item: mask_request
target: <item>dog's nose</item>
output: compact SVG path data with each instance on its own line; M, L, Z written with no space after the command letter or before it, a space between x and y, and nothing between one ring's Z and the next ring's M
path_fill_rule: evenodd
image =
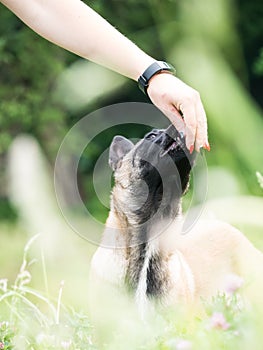
M154 143L159 144L157 145L162 145L165 141L166 135L165 131L163 131L159 133L156 137L154 141Z

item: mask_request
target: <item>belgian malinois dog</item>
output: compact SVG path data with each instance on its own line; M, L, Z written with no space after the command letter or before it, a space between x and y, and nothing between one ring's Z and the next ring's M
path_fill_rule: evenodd
M133 293L137 304L141 310L152 300L157 300L166 305L195 303L215 295L219 292L224 292L229 276L238 275L244 280L244 291L261 303L261 289L258 285L262 277L263 267L263 254L253 246L241 232L228 224L217 221L198 221L187 234L181 234L182 224L181 198L187 190L192 167L196 156L186 149L184 137L171 125L165 130L153 130L146 134L144 138L134 145L131 141L121 136L115 136L110 147L109 163L114 172L115 185L112 191L111 208L101 245L97 250L92 261L92 277L119 287L124 286Z

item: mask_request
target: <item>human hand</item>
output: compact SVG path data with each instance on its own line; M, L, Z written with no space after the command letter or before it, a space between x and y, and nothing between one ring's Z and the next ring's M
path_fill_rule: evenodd
M147 93L151 100L169 119L175 126L177 130L184 133L187 147L190 151L191 154L195 148L198 152L202 147L210 151L207 132L207 121L206 116L199 93L195 90L170 73L163 72L155 75L150 79Z

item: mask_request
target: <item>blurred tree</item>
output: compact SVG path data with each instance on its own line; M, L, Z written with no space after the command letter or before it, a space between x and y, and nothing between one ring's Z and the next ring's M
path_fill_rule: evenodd
M6 181L4 180L5 154L13 138L19 133L30 133L38 139L45 151L48 158L52 162L66 130L76 122L79 118L93 110L108 104L126 101L147 101L133 82L128 82L126 88L113 95L108 95L80 111L74 112L67 110L62 101L54 101L53 93L58 77L62 71L78 58L41 38L27 27L1 4L0 6L0 130L0 200L6 197ZM182 36L195 29L196 35L205 36L212 23L214 30L210 34L210 39L231 66L236 75L240 77L243 83L251 92L259 104L263 105L262 87L263 57L262 53L263 11L261 2L257 0L239 0L227 2L214 1L214 11L210 11L205 1L199 1L196 7L197 1L183 2L186 12L195 9L190 27L180 11L181 2L174 0L165 0L161 2L156 0L104 0L84 1L106 18L122 32L134 40L138 45L158 59L164 59L170 55ZM87 183L90 179L90 172L100 152L109 142L108 138L100 137L94 140L94 147L86 151L81 162L80 173L86 176L80 176L86 197L93 198L93 194ZM226 147L222 147L221 157L214 158L213 162L222 160L226 151ZM135 130L138 136L138 128L133 127L126 131L126 136L130 136ZM222 16L227 14L228 19L222 28ZM234 29L236 25L241 43L241 49ZM215 129L212 136L221 137L220 133ZM174 62L175 66L178 58L173 55ZM0 207L0 211L6 218L6 214ZM244 63L242 49L244 52Z
M4 203L6 195L5 160L6 152L13 138L17 135L23 133L29 133L35 136L46 150L46 154L51 157L57 151L57 139L64 134L66 117L62 107L53 101L52 94L58 76L68 62L75 58L61 49L41 38L27 27L8 10L1 5L0 10L0 82L0 126L1 130L0 139L0 197ZM1 210L0 216L7 217L6 210Z
M262 37L263 29L263 6L261 1L255 0L251 1L241 0L237 0L237 5L239 10L238 15L238 28L243 49L248 75L249 90L259 104L263 107L263 35Z
M41 38L23 24L13 15L7 10L1 8L1 12L0 31L1 35L0 42L0 75L1 79L0 94L1 103L0 106L0 120L2 133L0 139L0 153L6 151L7 147L14 136L22 132L29 132L36 136L40 141L44 140L49 142L58 129L62 126L65 118L61 108L53 102L52 96L52 92L58 76L65 66L66 56L65 51L49 43L45 40Z

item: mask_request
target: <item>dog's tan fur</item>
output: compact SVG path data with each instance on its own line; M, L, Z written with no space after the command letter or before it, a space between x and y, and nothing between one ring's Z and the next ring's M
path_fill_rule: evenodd
M261 289L260 285L263 271L263 254L256 249L242 233L230 225L219 221L199 221L188 234L180 235L178 218L161 236L153 240L154 249L160 250L164 261L166 261L168 266L166 278L171 279L172 283L166 293L165 304L170 304L195 302L199 303L202 298L208 299L220 292L226 291L228 277L234 273L244 279L244 293L257 303L262 301ZM98 248L93 258L92 264L93 274L102 281L109 282L119 287L123 286L129 260L126 249L116 249L103 248L103 241L102 246ZM111 213L106 224L123 230L123 226L116 215ZM117 234L113 239L117 241L120 239ZM107 236L103 239L108 242Z

